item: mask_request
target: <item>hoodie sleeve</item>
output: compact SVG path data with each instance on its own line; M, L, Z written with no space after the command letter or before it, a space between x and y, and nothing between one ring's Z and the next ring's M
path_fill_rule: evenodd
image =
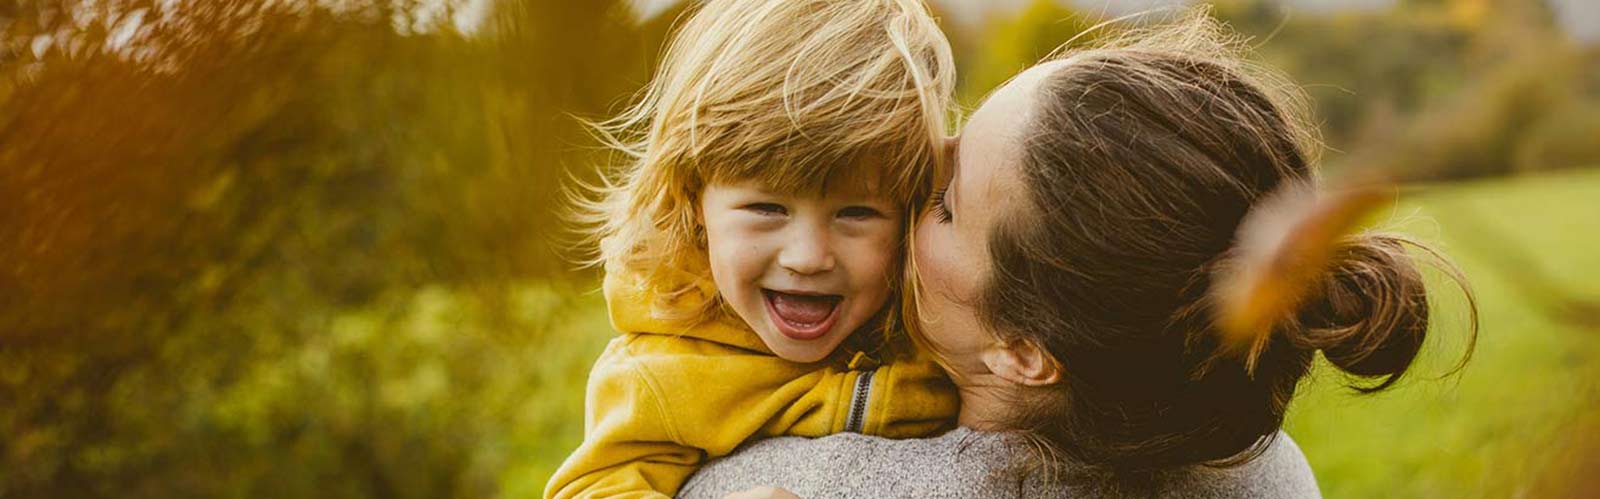
M571 454L547 484L544 497L548 499L603 497L664 499L670 497L707 458L701 449L684 445L671 419L660 391L644 373L628 351L628 336L613 339L590 373L586 396L585 437L580 447Z

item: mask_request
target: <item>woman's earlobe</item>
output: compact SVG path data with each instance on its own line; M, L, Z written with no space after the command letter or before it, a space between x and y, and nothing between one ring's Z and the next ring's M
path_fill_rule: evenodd
M1025 386L1045 386L1059 382L1063 370L1059 362L1047 352L1030 342L1018 341L1007 344L996 344L985 349L980 357L992 373L1010 382Z

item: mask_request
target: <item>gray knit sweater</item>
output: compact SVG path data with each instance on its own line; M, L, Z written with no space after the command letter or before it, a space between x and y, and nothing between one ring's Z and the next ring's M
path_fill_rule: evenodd
M724 458L713 461L692 476L677 497L719 499L729 493L760 486L785 488L806 499L865 497L966 498L1094 498L1127 497L1198 498L1320 498L1315 479L1303 454L1289 436L1281 432L1265 453L1251 462L1232 468L1195 467L1164 473L1135 490L1118 490L1085 472L1061 471L1053 481L1024 464L1030 453L1016 438L959 428L937 438L896 440L845 433L816 439L788 437L759 440Z

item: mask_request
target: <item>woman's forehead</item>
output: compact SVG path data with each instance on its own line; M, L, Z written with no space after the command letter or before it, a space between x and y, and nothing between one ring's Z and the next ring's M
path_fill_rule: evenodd
M967 123L963 135L973 134L975 126L980 132L988 132L999 125L1013 125L1009 128L1019 128L1031 114L1034 98L1041 84L1067 64L1068 60L1055 60L1036 65L1020 73L999 87L987 97Z
M1020 181L1020 169L1027 127L1038 104L1035 98L1042 83L1063 66L1065 61L1052 61L1037 65L1020 74L991 94L967 122L956 148L955 169L950 188L950 197L960 218L964 217L972 225L985 225L1009 203L1020 196L1026 187Z
M1040 85L1056 67L1055 63L1045 63L1024 72L994 92L971 117L961 135L957 149L956 167L961 177L989 177L989 171L1013 164L1021 158L1026 125L1031 122L1036 104L1034 97Z

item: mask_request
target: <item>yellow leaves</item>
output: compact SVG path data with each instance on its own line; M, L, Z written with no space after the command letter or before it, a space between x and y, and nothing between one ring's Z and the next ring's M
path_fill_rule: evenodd
M210 181L191 191L186 201L189 208L196 211L209 211L217 205L229 191L238 175L236 168L230 168L217 175Z
M1463 28L1476 29L1484 25L1493 10L1490 0L1455 0L1449 4L1445 16L1452 25Z
M1060 2L1049 0L1034 0L1014 17L994 19L986 26L983 51L973 57L961 89L961 101L975 103L988 92L1059 48L1063 44L1074 39L1096 24L1096 19ZM1090 34L1074 41L1073 46L1093 41L1094 37Z
M1321 194L1311 185L1298 185L1282 188L1257 204L1241 224L1231 259L1218 270L1212 289L1217 330L1221 333L1225 348L1246 355L1247 368L1253 371L1256 357L1267 344L1274 325L1295 313L1301 305L1311 298L1335 261L1341 241L1358 229L1366 216L1391 199L1391 190L1378 184Z

